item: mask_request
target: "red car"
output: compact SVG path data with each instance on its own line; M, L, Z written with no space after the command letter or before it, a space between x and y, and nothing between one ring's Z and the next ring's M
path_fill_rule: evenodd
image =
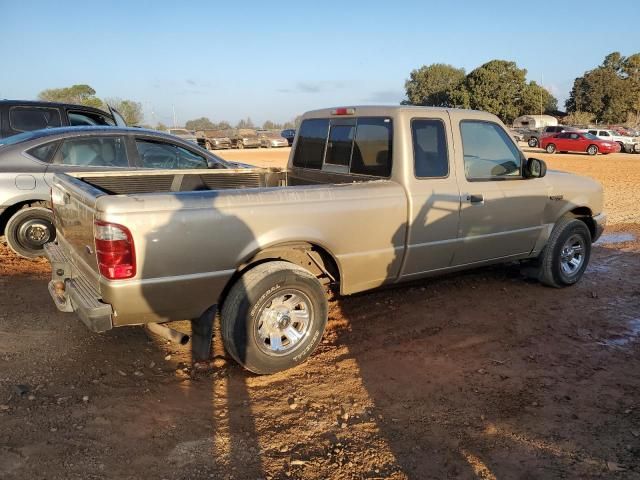
M541 138L541 147L548 153L552 154L556 152L587 152L589 155L616 153L620 151L620 145L615 142L600 139L592 134L579 132L564 132L553 136Z

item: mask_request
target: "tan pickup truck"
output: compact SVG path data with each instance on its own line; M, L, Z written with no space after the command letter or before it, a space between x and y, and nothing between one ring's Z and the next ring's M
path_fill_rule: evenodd
M54 273L48 288L59 310L76 312L89 328L98 332L125 325L146 324L170 336L163 322L192 318L195 358L206 358L210 350L212 318L219 306L223 340L228 353L253 373L273 373L303 362L319 344L327 319L327 288L334 288L344 295L442 273L496 263L521 261L540 282L557 288L572 285L582 277L589 260L592 242L601 234L604 224L602 187L596 182L567 173L548 171L542 160L526 159L496 116L477 111L435 108L366 106L319 110L305 113L286 169L247 169L204 172L170 171L59 174L53 179L52 200L58 237L45 247Z

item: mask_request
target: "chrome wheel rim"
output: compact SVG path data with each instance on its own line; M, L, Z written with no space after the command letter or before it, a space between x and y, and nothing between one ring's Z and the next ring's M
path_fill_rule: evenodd
M584 263L585 255L585 243L582 236L575 234L570 236L564 244L561 250L561 256L560 263L563 273L569 276L574 276L580 270Z
M20 227L18 231L18 237L21 244L26 247L31 248L42 248L42 246L50 240L52 232L51 231L51 227L49 223L40 219L32 219L24 222Z
M255 335L259 349L270 356L281 356L290 354L301 346L308 336L312 322L313 312L311 301L308 296L299 290L287 289L274 293L264 304L255 324Z
M588 153L593 155L597 152L597 148L592 146L590 148L589 146Z

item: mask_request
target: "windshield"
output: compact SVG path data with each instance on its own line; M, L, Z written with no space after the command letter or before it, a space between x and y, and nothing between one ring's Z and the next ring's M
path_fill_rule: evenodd
M583 136L588 139L591 140L599 140L599 138L594 135L590 133L584 133Z

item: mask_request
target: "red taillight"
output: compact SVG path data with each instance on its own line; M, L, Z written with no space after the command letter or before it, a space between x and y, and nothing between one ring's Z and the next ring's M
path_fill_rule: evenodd
M355 113L355 108L337 108L332 110L331 114L334 115L354 115Z
M135 256L135 250L132 237L130 231L125 227L121 225L99 221L94 221L94 232L95 246L99 270L102 275L109 279L125 279L134 277L136 273Z

